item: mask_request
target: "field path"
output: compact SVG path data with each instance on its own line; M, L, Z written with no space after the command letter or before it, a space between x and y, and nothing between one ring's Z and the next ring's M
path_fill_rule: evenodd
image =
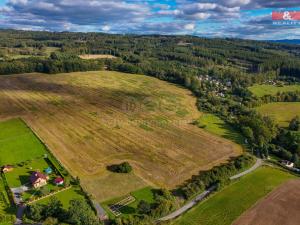
M157 220L160 221L167 221L175 218L179 216L187 211L193 207L204 199L216 189L216 185L215 185L213 186L212 186L207 190L198 195L192 200L177 210L170 214L166 216L159 219ZM259 157L256 162L252 167L245 171L234 176L230 177L230 180L238 179L239 178L246 175L247 174L252 172L261 166L263 162L261 158L260 160Z

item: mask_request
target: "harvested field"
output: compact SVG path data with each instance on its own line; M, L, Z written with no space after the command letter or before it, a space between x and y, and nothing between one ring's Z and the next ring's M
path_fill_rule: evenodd
M104 71L53 75L37 74L26 74L0 77L0 120L12 117L22 117L38 136L45 142L56 157L75 176L79 176L84 187L100 201L123 195L142 187L151 185L171 188L184 181L201 169L207 169L241 153L241 147L228 140L209 133L191 124L192 119L199 118L200 114L195 106L196 100L189 91L151 77L113 72ZM106 166L127 160L134 166L134 174L124 175L114 174L107 171Z
M272 192L265 198L257 203L254 207L245 212L238 220L233 223L235 225L261 225L259 224L268 225L295 225L299 224L300 218L300 213L299 215L300 207L300 179L289 181L283 184L278 188Z
M86 54L78 56L82 59L111 59L116 58L116 57L112 55L96 54Z

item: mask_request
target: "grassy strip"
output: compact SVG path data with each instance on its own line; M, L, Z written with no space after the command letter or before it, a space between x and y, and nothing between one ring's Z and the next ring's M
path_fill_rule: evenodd
M213 114L208 113L204 113L199 119L194 122L198 127L202 128L211 133L222 137L231 140L236 143L242 145L244 145L244 140L243 136L227 123L219 117Z

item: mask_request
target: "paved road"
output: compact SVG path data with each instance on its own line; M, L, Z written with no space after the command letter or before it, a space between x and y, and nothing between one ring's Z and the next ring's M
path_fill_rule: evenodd
M198 195L191 201L183 206L179 209L168 215L157 220L160 221L165 221L173 219L179 216L194 206L199 202L201 201L206 197L213 191L216 189L216 186L212 186L207 190ZM232 180L239 178L255 170L262 165L263 161L261 159L257 159L256 163L249 169L243 172L238 174L231 177L229 178Z
M263 160L258 158L255 164L249 169L243 172L238 174L231 177L230 176L230 180L238 179L239 178L249 173L250 173L255 170L263 164Z
M21 205L19 205L17 211L15 225L22 224L22 218L24 211L26 207L27 206Z
M207 190L203 192L197 196L190 202L185 205L179 209L168 215L159 219L159 221L165 221L173 219L177 217L183 213L187 211L194 206L199 202L201 201L206 197L214 190L215 190L216 186L212 186Z

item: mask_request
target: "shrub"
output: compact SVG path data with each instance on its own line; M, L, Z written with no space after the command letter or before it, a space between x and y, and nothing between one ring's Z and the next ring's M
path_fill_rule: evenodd
M132 170L132 166L127 162L123 162L123 163L115 165L108 166L107 169L113 172L120 173L130 173Z

